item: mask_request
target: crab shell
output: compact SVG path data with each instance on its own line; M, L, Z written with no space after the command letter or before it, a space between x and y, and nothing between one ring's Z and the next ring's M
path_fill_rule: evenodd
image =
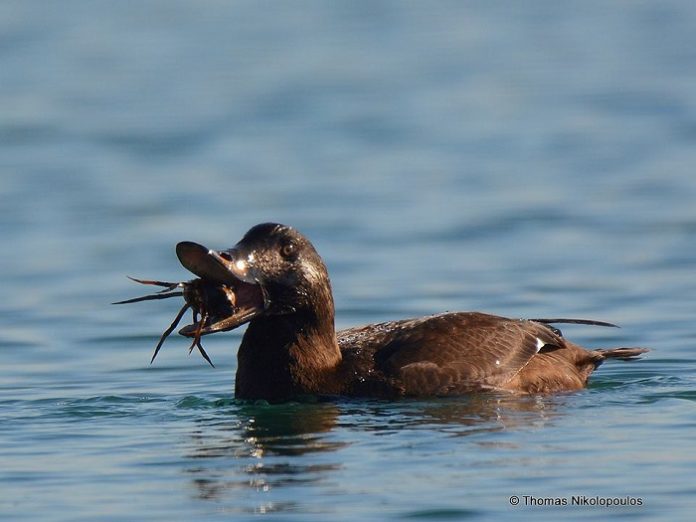
M202 324L194 319L194 323L183 327L179 330L179 334L191 338L212 333L231 330L244 322L248 316L253 314L255 310L238 304L240 293L244 293L244 287L236 288L230 285L218 283L202 278L198 278L183 284L183 296L187 304L197 313L201 315Z

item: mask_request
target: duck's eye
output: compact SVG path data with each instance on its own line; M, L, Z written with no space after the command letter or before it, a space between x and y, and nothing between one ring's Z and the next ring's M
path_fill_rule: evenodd
M283 258L287 259L291 259L296 257L296 246L293 242L289 242L282 245L280 249L280 253Z

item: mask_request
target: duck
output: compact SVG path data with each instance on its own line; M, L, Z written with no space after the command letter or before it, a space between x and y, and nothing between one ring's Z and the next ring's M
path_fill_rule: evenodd
M262 223L251 228L233 248L218 251L188 240L177 244L176 254L185 268L206 281L234 289L236 300L233 317L226 319L225 331L248 324L238 350L234 396L240 399L281 402L308 396L394 399L457 396L490 391L529 395L576 391L585 388L593 371L608 359L632 360L649 350L642 348L586 349L566 339L555 324L572 323L615 326L610 323L580 319L516 319L480 312L446 312L428 316L383 322L336 330L334 298L326 265L310 241L294 227L276 223ZM189 337L194 337L194 328L187 327L178 332Z

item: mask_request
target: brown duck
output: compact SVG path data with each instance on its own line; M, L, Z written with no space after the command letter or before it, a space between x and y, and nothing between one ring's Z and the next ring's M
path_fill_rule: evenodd
M205 280L235 290L236 304L233 316L225 320L225 331L249 322L239 350L235 392L238 398L281 401L304 395L323 395L384 398L450 396L488 390L505 390L518 393L547 393L581 389L585 386L591 373L607 358L631 359L648 350L637 348L619 348L603 350L587 350L566 340L552 323L575 323L614 326L608 323L573 319L512 319L476 312L456 312L356 327L336 332L334 322L334 304L327 269L310 241L293 228L279 224L268 223L255 226L231 249L218 252L189 241L177 244L177 255L185 267ZM194 328L190 325L179 332L194 337ZM202 334L221 330L205 327Z

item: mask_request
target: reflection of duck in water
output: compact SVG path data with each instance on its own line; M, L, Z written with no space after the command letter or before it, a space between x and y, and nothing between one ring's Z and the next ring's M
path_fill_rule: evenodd
M196 437L200 439L195 449L195 457L214 457L245 453L258 457L268 454L278 455L295 456L307 453L334 451L345 445L334 440L328 440L324 437L335 428L340 412L338 406L330 402L287 402L282 404L254 403L243 403L237 405L233 412L225 412L226 423L218 419L210 425L207 419L200 420L200 424L207 424L204 429L196 430Z
M195 464L185 469L198 498L220 501L228 497L234 498L234 509L243 512L258 512L263 510L298 511L303 501L299 498L281 505L260 497L239 496L238 491L248 489L259 491L312 484L335 484L337 472L345 468L351 454L342 452L359 439L364 444L382 446L386 435L425 428L446 437L474 437L472 444L479 446L511 447L507 437L483 436L477 435L541 426L565 414L556 410L567 400L565 396L518 396L507 393L486 393L457 398L433 400L405 400L394 403L380 400L346 400L339 403L320 401L273 404L244 401L198 420L185 449L185 460ZM388 444L402 445L405 440L397 437ZM331 433L337 428L340 436ZM370 439L370 432L378 437ZM359 434L357 440L351 433Z
M518 320L474 312L445 313L427 317L367 325L336 332L334 325L334 303L326 267L310 242L296 230L280 224L261 224L252 228L235 247L220 253L188 241L177 245L177 255L186 268L206 280L233 288L237 297L235 316L225 321L226 330L250 322L239 349L235 394L240 398L279 401L306 394L383 397L460 395L469 392L495 389L523 393L546 393L584 388L593 370L608 358L632 359L646 350L634 348L587 350L566 340L550 323L573 322L608 325L599 322L570 320ZM194 327L184 327L182 335L194 336Z
M329 402L268 404L245 403L236 404L232 411L224 410L216 417L199 419L186 449L186 459L193 459L196 465L186 469L192 480L197 496L203 499L221 499L235 491L249 489L260 491L323 481L332 473L341 469L343 464L336 456L318 460L302 457L309 454L320 453L333 454L348 444L329 436L336 424L340 412L338 405ZM300 500L280 505L271 502L258 504L253 498L236 499L234 509L244 512L283 511L297 511Z

